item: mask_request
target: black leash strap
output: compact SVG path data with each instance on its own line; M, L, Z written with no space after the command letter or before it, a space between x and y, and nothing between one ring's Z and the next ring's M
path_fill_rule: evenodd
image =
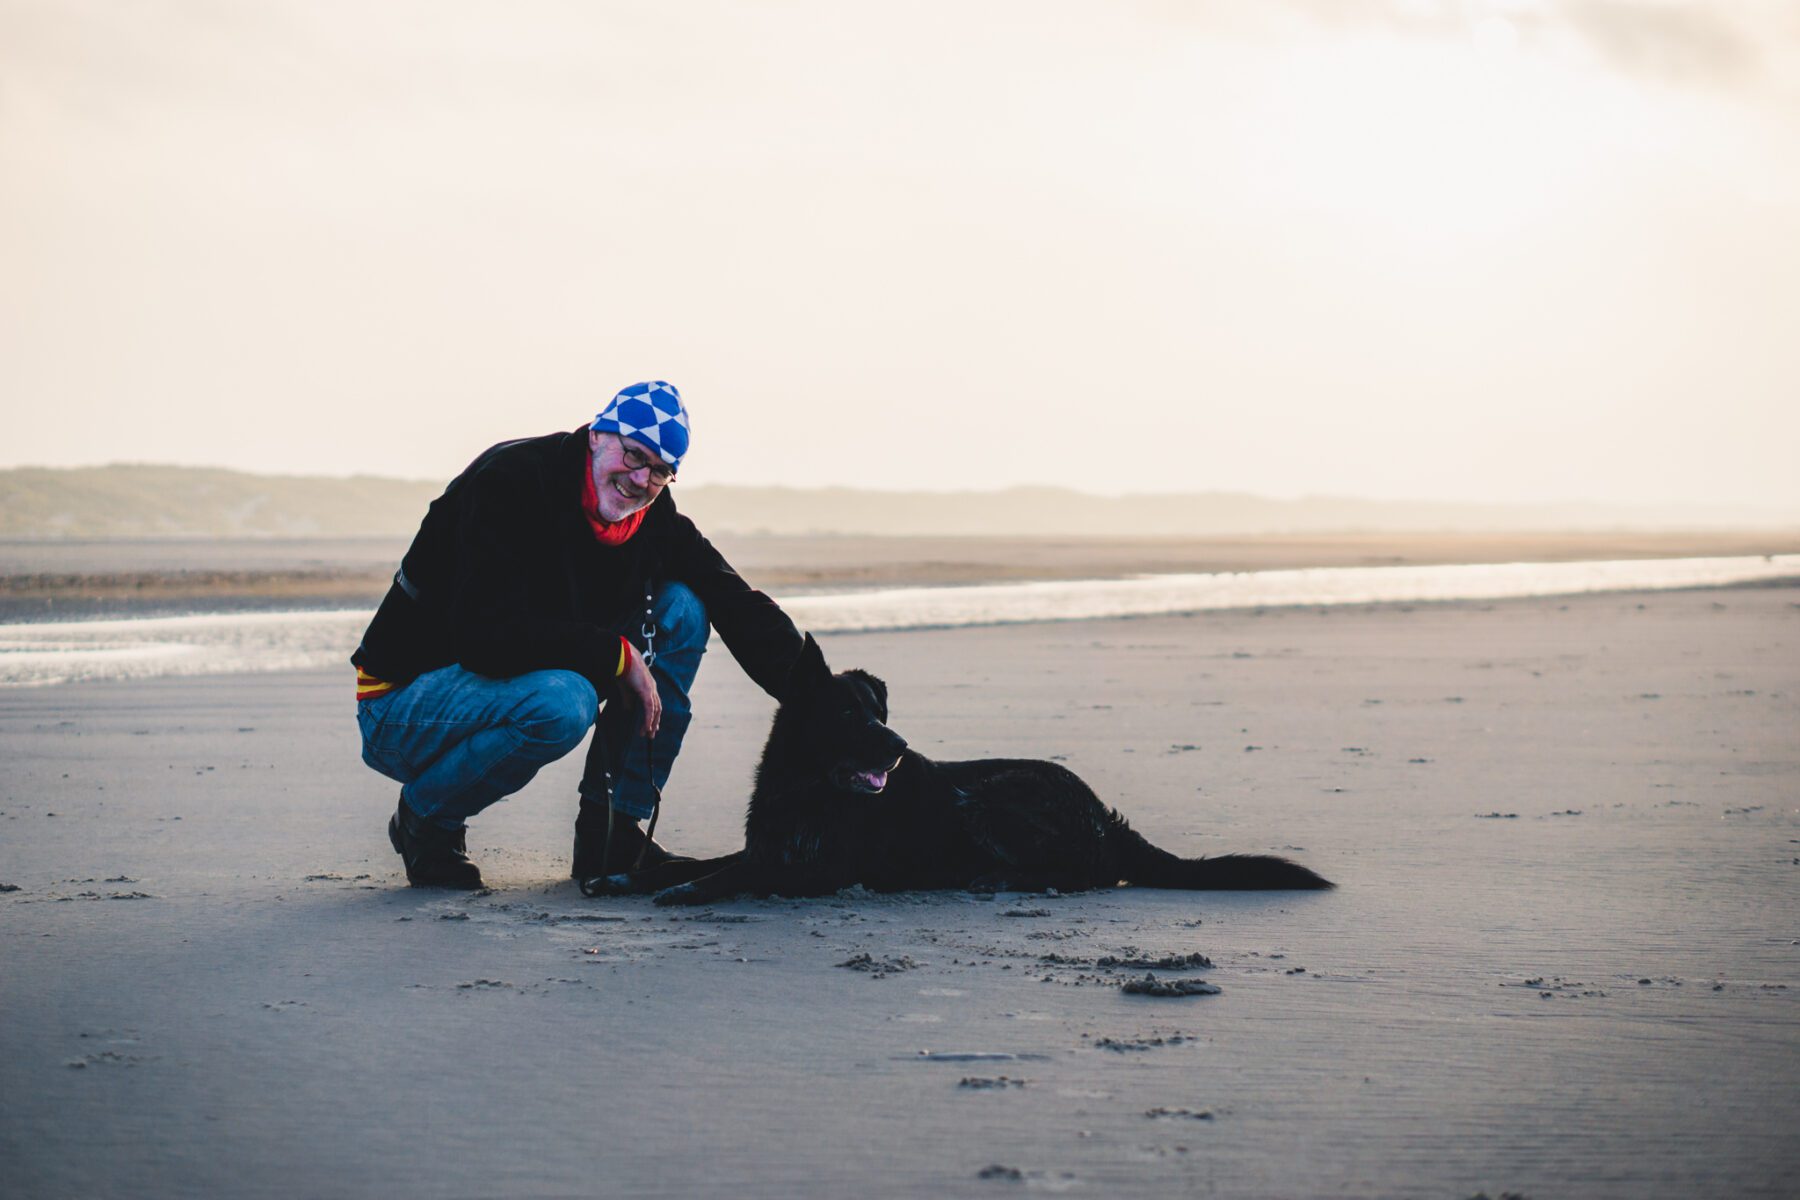
M643 843L633 867L634 871L642 869L655 832L662 798L660 788L655 784L653 776L653 737L647 737L645 741L646 747L646 769L653 799L653 808Z
M636 871L643 869L649 848L652 843L659 815L662 795L652 776L650 782L653 799L653 809L643 843L630 870ZM603 873L610 873L612 841L615 824L615 812L608 797L607 809L606 851L602 859ZM646 737L646 763L647 773L653 769L653 740ZM597 894L588 891L586 880L581 880L581 889L586 896Z
M653 799L652 812L643 842L630 871L640 871L644 866L649 848L652 843L659 815L662 797L660 789L649 774L653 769L653 739L646 737L646 767ZM602 873L610 873L613 832L615 827L615 811L610 804L610 788L607 810L606 851L602 859ZM582 894L591 896L597 894L588 890L587 880L580 880Z
M655 832L662 797L660 789L654 782L653 734L645 737L646 753L646 778L652 792L653 808L644 840L632 870L642 869ZM645 596L645 619L641 627L641 633L645 640L643 658L646 668L650 668L654 663L656 656L655 644L656 628L653 618L653 589L647 588Z

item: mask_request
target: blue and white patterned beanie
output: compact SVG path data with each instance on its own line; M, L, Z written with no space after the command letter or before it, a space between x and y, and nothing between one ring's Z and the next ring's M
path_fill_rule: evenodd
M616 433L633 439L653 449L672 470L679 470L681 460L688 450L690 438L689 416L677 388L665 381L646 381L632 384L621 390L591 424L590 428L595 431Z

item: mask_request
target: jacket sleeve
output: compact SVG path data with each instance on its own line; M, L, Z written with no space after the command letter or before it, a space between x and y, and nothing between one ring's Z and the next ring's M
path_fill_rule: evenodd
M485 676L507 678L539 669L567 669L586 676L603 699L612 693L618 656L618 636L588 622L546 615L538 592L545 587L569 586L556 577L562 561L554 542L555 514L536 480L496 463L483 466L468 478L457 534L458 550L448 623L452 653L466 669Z
M746 674L768 694L776 697L805 646L803 637L787 614L766 594L750 586L684 515L677 515L669 564L673 577L689 585L706 607L708 619Z

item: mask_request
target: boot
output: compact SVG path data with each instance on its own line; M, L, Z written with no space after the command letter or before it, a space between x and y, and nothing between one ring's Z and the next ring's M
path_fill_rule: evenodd
M608 874L630 871L637 868L640 851L644 851L642 867L646 868L673 861L690 861L689 857L672 854L653 840L648 840L636 819L612 810L609 842L608 807L604 804L584 804L579 807L575 830L571 878L581 881Z
M466 829L452 831L417 816L402 799L389 823L388 832L395 851L402 856L409 884L414 887L438 887L465 890L481 889L483 884L479 871L466 855Z

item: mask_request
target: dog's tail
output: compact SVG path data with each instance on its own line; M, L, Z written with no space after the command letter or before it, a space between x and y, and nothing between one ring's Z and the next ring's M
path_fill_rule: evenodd
M1137 886L1195 890L1257 890L1324 889L1336 886L1308 868L1279 856L1233 854L1187 859L1158 848L1122 823L1108 835L1122 839L1121 865L1126 883Z

